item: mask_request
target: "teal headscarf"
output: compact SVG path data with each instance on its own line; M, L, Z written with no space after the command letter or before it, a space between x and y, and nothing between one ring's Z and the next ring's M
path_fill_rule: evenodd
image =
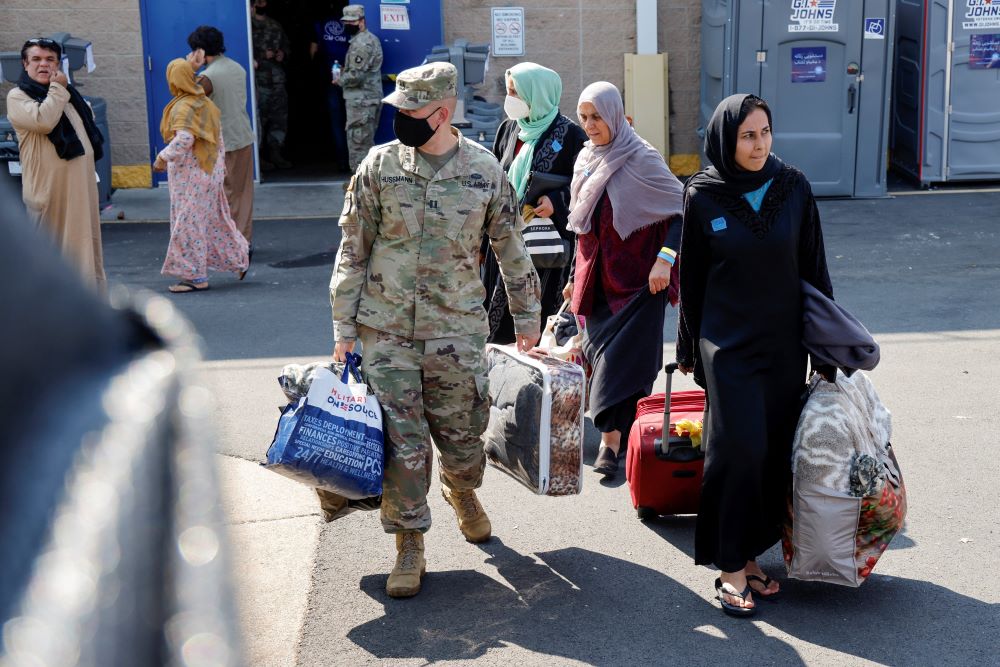
M558 73L535 63L525 62L517 65L507 70L518 96L528 105L530 112L528 117L517 121L520 130L518 136L523 143L508 170L508 177L515 189L519 198L523 197L526 191L536 142L548 128L559 113L558 105L562 94L562 82ZM526 203L534 205L535 201Z

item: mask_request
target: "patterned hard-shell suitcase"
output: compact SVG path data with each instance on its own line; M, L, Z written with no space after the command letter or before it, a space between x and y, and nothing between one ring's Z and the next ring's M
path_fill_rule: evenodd
M581 491L583 454L585 374L579 365L537 353L521 354L513 346L486 345L486 360L489 374L490 422L484 435L485 451L489 462L527 487L537 494L554 496L576 494Z

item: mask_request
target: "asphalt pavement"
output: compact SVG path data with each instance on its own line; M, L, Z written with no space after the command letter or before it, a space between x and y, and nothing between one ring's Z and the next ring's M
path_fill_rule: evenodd
M256 226L254 265L243 283L228 275L213 276L209 292L168 296L192 321L205 342L204 378L215 393L218 461L248 661L254 667L403 664L566 665L676 664L935 665L995 664L1000 624L1000 589L993 574L1000 547L995 493L1000 473L1000 382L1000 193L918 193L881 200L822 201L820 207L836 299L867 324L882 346L882 363L870 375L893 418L893 442L910 497L907 525L859 589L787 580L777 547L760 560L768 573L783 580L783 599L763 603L753 621L725 617L712 597L715 572L692 564L694 518L677 516L643 524L636 518L623 477L610 484L586 469L583 494L566 498L535 497L511 479L489 467L480 496L493 522L494 538L482 546L465 543L435 481L429 495L435 524L426 537L428 569L422 594L410 600L392 600L383 591L395 551L374 513L358 513L325 525L309 489L258 467L272 436L283 397L275 381L283 363L324 358L332 346L327 286L339 235L335 218L261 221ZM167 224L114 222L103 225L107 274L111 280L164 293L170 280L158 274L169 235ZM599 436L590 426L584 455L589 467ZM317 210L339 210L339 192L331 192ZM675 312L670 310L664 337L671 356Z

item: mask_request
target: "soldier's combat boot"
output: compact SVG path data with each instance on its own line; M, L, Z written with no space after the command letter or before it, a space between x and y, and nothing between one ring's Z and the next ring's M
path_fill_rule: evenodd
M395 535L396 541L397 555L394 568L389 575L386 586L386 592L390 597L399 598L411 597L419 593L421 586L421 580L426 570L426 562L424 556L424 545L423 534L418 531L403 531Z
M491 536L491 526L490 521L483 508L479 502L474 490L454 490L442 485L442 494L446 501L455 509L461 531L468 541L474 543L486 542Z

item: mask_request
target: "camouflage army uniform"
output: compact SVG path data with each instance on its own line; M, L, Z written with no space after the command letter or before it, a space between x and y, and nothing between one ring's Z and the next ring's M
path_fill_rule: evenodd
M517 332L538 332L540 311L538 279L520 234L523 223L516 206L516 195L493 155L458 134L458 152L436 173L417 151L396 141L374 149L362 162L348 190L340 223L343 235L330 287L336 340L362 339L363 370L384 411L387 458L383 483L382 522L386 531L427 530L432 523L426 500L432 466L431 437L440 452L441 483L454 490L475 489L481 484L485 460L481 438L489 413L483 350L488 328L483 308L484 290L479 274L479 246L485 233L497 255L509 296Z
M267 57L265 52L283 50L286 63L289 56L290 44L280 24L271 17L252 17L252 24L253 55L256 62L255 79L261 141L271 156L276 156L284 145L288 127L288 99L286 85L285 65Z
M366 29L351 38L340 80L346 107L346 128L350 168L355 171L374 143L374 137L382 97L381 70L383 55L379 39Z

